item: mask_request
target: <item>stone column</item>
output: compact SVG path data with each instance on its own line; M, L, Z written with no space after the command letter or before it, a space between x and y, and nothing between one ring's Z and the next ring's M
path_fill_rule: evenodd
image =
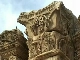
M25 32L28 37L27 46L28 44L29 52L29 60L52 60L50 59L55 60L73 60L72 58L74 57L73 54L73 48L69 33L71 31L67 31L70 29L68 28L69 26L67 26L71 24L67 24L72 22L73 18L72 20L68 20L67 16L70 15L71 15L69 10L68 12L67 9L66 10L62 2L55 2L53 3L50 5L42 9L37 11L37 12L32 11L29 13L24 12L20 14L19 19L18 17L18 22L25 26L26 28L26 32ZM72 26L72 25L70 26L71 28ZM71 21L71 22L67 22L70 21ZM61 9L62 7L62 11ZM72 54L72 57L71 56Z

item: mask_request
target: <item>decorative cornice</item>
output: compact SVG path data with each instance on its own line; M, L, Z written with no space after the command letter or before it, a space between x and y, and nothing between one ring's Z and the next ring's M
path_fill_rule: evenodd
M57 1L53 2L44 8L37 11L32 11L28 13L29 12L22 12L17 20L19 22L25 26L26 23L27 25L28 21L35 20L34 18L39 17L37 16L41 16L45 14L50 14L51 16L51 13L55 10L59 10L61 5L63 5L62 1Z

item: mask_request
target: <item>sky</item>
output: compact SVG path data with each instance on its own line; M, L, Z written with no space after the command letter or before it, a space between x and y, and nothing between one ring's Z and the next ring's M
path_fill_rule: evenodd
M59 0L4 0L0 0L0 33L4 31L5 30L11 30L16 28L16 25L18 29L19 29L24 33L24 32L26 28L21 24L17 22L17 18L18 18L21 12L29 12L33 10L38 10L42 8L47 6L54 1L59 1ZM80 4L80 1L79 0L60 0L61 1L63 1L64 4L66 8L67 8L72 11L75 16L78 17L80 13L80 6L79 8ZM25 37L27 38L28 37L24 34Z

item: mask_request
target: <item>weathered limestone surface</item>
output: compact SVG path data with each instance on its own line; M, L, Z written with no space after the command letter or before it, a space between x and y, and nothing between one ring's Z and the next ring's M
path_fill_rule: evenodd
M8 30L4 31L1 35L0 33L0 59L2 60L6 59L7 60L80 60L80 15L77 19L75 16L72 12L73 11L71 11L64 6L63 2L59 1L55 1L53 2L44 8L36 11L32 11L28 13L29 12L22 12L18 18L18 20L17 21L26 27L25 32L28 37L28 38L27 42L23 35L19 29L15 29L11 31L6 31ZM29 52L28 50L29 48ZM29 57L28 55L29 53Z
M1 59L0 60L28 60L28 48L26 44L26 39L24 37L22 32L18 29L14 29L9 31L7 30L3 31L0 35L0 55Z
M28 37L27 46L28 44L29 52L29 60L80 60L80 43L79 45L80 41L79 43L80 37L80 16L78 19L74 16L72 12L64 6L63 2L59 1L54 1L56 2L52 2L51 4L44 8L37 11L32 11L28 13L26 12L22 12L19 17L17 21L26 27L26 28L25 32Z

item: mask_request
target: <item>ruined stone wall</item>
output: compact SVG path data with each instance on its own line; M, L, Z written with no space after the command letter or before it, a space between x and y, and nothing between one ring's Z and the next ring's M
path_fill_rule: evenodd
M3 58L3 60L5 59L5 60L28 60L28 47L27 47L26 42L27 40L24 37L22 33L19 29L14 29L10 31L6 30L2 32L0 35L0 52L1 54L0 55L1 55L1 58ZM2 60L2 59L1 60Z

